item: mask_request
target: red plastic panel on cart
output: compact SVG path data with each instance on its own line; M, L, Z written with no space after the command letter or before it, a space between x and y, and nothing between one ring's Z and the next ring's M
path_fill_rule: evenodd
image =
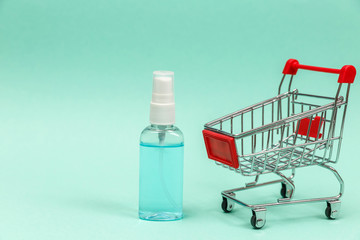
M323 121L320 122L321 117L317 116L312 120L309 133L309 137L311 137L316 138L319 129L323 123ZM308 128L310 124L310 119L308 118L304 118L299 121L300 126L299 127L298 134L305 136L307 136L308 130ZM322 134L320 132L318 138L321 138Z
M339 83L353 83L356 75L356 70L354 66L350 65L346 65L341 68L339 77L338 82Z
M208 158L219 162L227 165L234 168L238 168L239 166L238 157L234 138L229 136L218 133L208 130L203 130L204 141L207 150Z

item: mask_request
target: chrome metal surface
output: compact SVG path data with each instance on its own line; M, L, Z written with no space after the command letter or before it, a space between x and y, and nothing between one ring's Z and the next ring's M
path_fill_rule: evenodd
M257 228L261 228L265 225L266 221L266 208L256 208L252 210L253 212L253 214L255 218L255 226L253 226Z
M338 217L339 215L341 205L341 201L337 200L330 200L332 201L327 201L328 206L330 209L330 214L329 218L334 219Z
M341 87L340 83L335 97L330 97L312 94L300 93L297 89L287 92L232 113L205 124L206 129L232 137L236 140L239 165L238 172L246 176L253 176L290 169L326 163L333 163L337 162L340 153L345 119L349 95L349 86L347 90L345 98L340 96ZM299 129L300 121L306 118L309 119L307 128L305 134L303 129ZM321 117L318 126L313 126L313 119ZM337 115L343 114L340 124L337 124ZM316 136L311 135L311 128L316 128ZM283 76L279 88L280 90L285 78ZM314 101L319 99L321 103Z
M293 80L292 74L287 87L287 92L281 94L281 90L286 79L284 74L279 84L278 95L253 105L226 115L205 124L204 128L231 137L235 139L238 157L239 167L235 169L221 163L215 163L245 176L255 176L255 180L245 184L245 186L224 191L220 194L229 201L252 209L256 220L256 228L261 228L265 223L266 207L290 204L326 201L328 205L326 213L330 219L336 218L340 209L340 200L344 191L344 183L338 172L328 164L337 162L340 154L350 89L349 83L345 92L345 98L341 96L343 84L339 84L336 92L335 97L318 95L299 92L297 89L290 91ZM340 188L338 194L334 196L310 198L306 199L293 199L295 191L294 177L296 168L308 167L306 166L318 166L328 170L334 174L339 183ZM248 204L235 197L235 192L237 192L283 182L285 189L281 194L285 197L269 203L255 204ZM260 174L274 173L279 179L261 183L258 182ZM284 171L291 169L290 177L285 176Z
M332 167L324 164L322 165L318 165L326 169L327 169L334 174L339 183L340 190L338 194L334 196L323 197L319 197L306 199L302 199L292 200L292 194L289 198L283 199L279 199L275 202L259 204L249 204L242 201L232 196L231 194L242 191L263 186L284 182L284 181L291 186L293 191L295 189L295 185L291 179L294 176L287 177L283 174L277 174L282 178L267 182L254 184L254 185L237 188L232 189L223 191L221 195L227 198L232 200L236 203L252 209L257 208L287 204L304 203L310 202L327 201L333 201L338 200L342 197L344 190L344 183L341 177L337 171Z

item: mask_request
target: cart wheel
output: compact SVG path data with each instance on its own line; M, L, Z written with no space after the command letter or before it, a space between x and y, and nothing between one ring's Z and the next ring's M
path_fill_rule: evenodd
M284 198L288 197L286 195L287 192L286 185L285 183L281 183L282 186L281 189L280 193L283 198Z
M328 219L330 219L334 220L338 216L340 208L341 203L338 199L337 201L329 201L327 202L327 206L325 210L325 214Z
M281 184L282 184L281 190L280 193L283 198L289 198L292 190L289 189L286 184L282 182Z
M266 209L257 210L253 210L252 212L253 214L250 221L251 225L256 229L260 229L264 226L266 222L265 215Z
M331 216L331 207L327 206L325 210L325 214L328 219L336 219L332 217Z
M223 200L221 206L222 210L226 213L230 213L232 211L234 204L230 201L228 201L228 199L224 197L223 196Z

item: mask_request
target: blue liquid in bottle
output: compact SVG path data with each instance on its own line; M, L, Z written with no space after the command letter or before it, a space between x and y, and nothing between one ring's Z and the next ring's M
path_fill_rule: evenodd
M183 201L183 163L184 153L183 136L180 130L176 127L172 125L151 125L142 132L140 143L140 163L139 196L139 217L144 220L161 221L177 220L183 217L182 209Z

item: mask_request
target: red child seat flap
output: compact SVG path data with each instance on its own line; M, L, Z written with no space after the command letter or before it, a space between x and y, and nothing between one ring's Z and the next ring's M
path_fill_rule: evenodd
M312 120L309 133L309 137L311 137L316 138L318 133L319 127L320 129L323 123L323 122L319 116L317 116ZM304 118L299 121L300 126L297 126L298 130L298 134L305 136L307 136L308 130L310 123L310 119L308 118ZM319 132L319 134L318 138L320 138L322 137L322 133ZM321 124L320 122L321 120Z
M203 135L206 148L208 156L208 158L227 165L234 168L238 168L239 166L238 157L236 148L235 139L232 137L215 132L208 130L203 130Z

